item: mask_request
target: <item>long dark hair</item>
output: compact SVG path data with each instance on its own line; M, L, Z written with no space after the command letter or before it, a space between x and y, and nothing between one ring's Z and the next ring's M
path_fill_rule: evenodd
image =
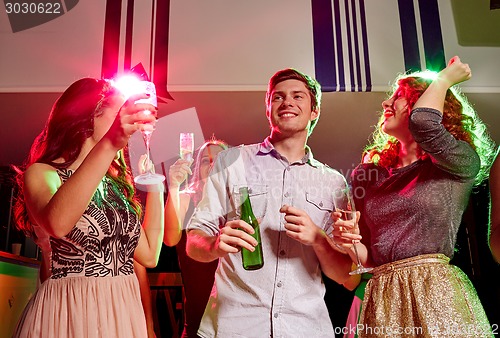
M34 163L44 163L52 166L57 169L68 168L78 157L86 140L94 134L94 118L101 115L105 107L109 106L111 96L118 93L109 81L91 78L83 78L70 85L56 101L53 106L45 126L41 133L36 137L32 145L28 156L22 167L14 167L17 173L16 178L18 189L18 194L14 208L14 215L16 226L30 236L34 235L32 226L27 213L24 196L24 173L27 168ZM119 158L111 163L106 175L125 196L133 210L140 216L141 206L134 194L134 189L130 171L126 164L124 150L121 149ZM62 158L64 162L54 162Z

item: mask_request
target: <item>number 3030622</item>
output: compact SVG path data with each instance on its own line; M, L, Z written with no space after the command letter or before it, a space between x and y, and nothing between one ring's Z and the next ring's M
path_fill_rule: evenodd
M62 12L61 3L56 2L54 3L49 2L35 3L30 3L24 2L20 3L14 2L15 3L7 2L5 3L6 13L9 14L61 14Z

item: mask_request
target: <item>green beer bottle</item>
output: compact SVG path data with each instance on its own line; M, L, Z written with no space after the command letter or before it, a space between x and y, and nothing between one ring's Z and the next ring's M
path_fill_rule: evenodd
M256 270L261 268L264 263L261 242L260 229L259 224L252 210L248 193L248 187L241 187L239 191L242 203L241 208L241 219L253 227L255 232L251 236L257 240L258 244L253 252L248 250L244 248L241 250L243 266L245 270Z

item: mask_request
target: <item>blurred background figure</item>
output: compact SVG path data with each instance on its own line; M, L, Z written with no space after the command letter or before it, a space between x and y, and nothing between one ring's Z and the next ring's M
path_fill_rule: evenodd
M490 200L490 211L489 234L489 243L491 251L496 262L500 263L500 157L499 155L500 151L500 147L497 151L496 157L491 168L489 180Z
M365 288L368 281L371 277L371 273L365 273L361 274L354 274L349 277L349 279L344 282L343 285L347 290L354 291L354 296L348 314L345 326L344 338L354 338L358 337L356 330L357 330L360 316L362 308L362 304L364 297ZM352 270L357 269L357 264L353 263Z
M182 337L197 337L197 331L214 282L214 275L218 264L218 260L206 263L195 261L186 255L186 226L196 206L201 199L203 189L210 171L217 156L223 150L228 149L228 145L223 141L213 138L206 142L197 150L194 162L181 159L177 160L169 169L168 182L168 195L165 210L165 223L164 244L168 246L176 246L177 254L185 291L184 307L185 313ZM187 188L181 191L184 181L188 181ZM191 163L193 168L191 171Z

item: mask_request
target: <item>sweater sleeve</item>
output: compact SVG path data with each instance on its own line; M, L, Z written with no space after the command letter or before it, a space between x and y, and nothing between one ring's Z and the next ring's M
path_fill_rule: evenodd
M471 145L464 141L458 140L446 130L442 123L442 113L434 109L421 107L412 110L409 121L409 128L415 140L419 145L431 158L435 165L442 170L462 179L474 179L480 170L480 161L479 157Z

